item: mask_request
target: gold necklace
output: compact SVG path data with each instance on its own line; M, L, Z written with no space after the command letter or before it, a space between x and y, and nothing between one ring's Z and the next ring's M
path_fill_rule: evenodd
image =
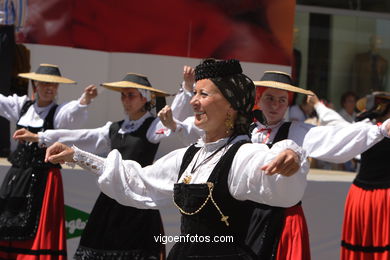
M211 200L213 204L218 211L220 213L221 217L220 221L225 222L225 226L229 226L229 224L228 220L229 216L225 216L215 201L212 195L214 185L212 182L208 182L205 184L207 184L209 191L209 193L206 199L205 200L198 209L192 212L188 212L184 210L175 202L174 198L173 197L173 202L174 204L179 210L182 214L189 215L194 215L200 212L207 203L210 199Z
M229 139L224 145L219 148L206 158L197 165L196 165L198 160L200 156L201 150L198 152L197 157L191 169L190 173L186 173L186 175L183 179L183 183L187 184L191 184L190 183L192 179L192 175L196 170L209 161L220 151L224 148L226 148L228 144L232 141L232 138L229 138ZM200 148L203 149L204 147Z

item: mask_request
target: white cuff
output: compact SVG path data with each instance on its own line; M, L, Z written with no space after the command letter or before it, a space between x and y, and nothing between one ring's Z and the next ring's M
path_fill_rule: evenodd
M46 146L47 142L48 143L45 139L43 135L45 133L41 132L39 132L37 133L38 137L38 145L41 146Z
M289 139L287 139L274 143L271 149L279 149L280 151L284 150L289 149L295 152L298 156L301 163L301 165L306 161L307 155L306 151L301 147L299 146L293 141Z
M192 91L188 90L184 87L185 82L183 81L181 84L181 88L185 94L192 97L193 93ZM192 89L194 88L195 84L193 84Z
M84 105L80 103L83 98L84 98L85 94L84 91L83 93L78 100L78 106L84 108L84 107L88 107L89 104L86 104ZM92 98L90 104L91 104L93 100Z
M74 150L74 154L73 159L76 163L78 165L82 168L90 171L100 176L103 171L104 165L104 159L91 153L86 152L81 150L75 146L73 144L72 149Z

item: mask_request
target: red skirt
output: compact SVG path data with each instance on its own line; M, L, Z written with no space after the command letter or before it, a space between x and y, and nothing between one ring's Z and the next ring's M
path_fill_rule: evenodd
M364 260L386 260L390 259L390 189L385 189L365 190L352 184L346 202L344 213L344 217L342 237L341 258L347 260L357 259Z
M285 217L283 230L279 241L277 253L276 260L311 260L310 253L309 235L307 225L303 211L302 207L301 205L297 205L286 209L284 213Z
M61 174L59 169L54 168L49 170L47 180L40 217L38 228L35 238L33 240L15 241L0 241L0 259L34 260L48 260L55 259L66 260L66 238L63 187Z

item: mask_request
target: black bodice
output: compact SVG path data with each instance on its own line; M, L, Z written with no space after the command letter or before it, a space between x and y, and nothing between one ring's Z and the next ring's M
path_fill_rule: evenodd
M86 226L80 240L80 244L74 257L76 259L90 260L95 259L135 259L140 260L159 259L160 252L164 252L164 246L156 242L153 238L163 234L163 228L159 211L150 209L138 209L133 207L121 205L113 199L101 192L93 208ZM146 133L154 118L150 117L134 132L122 134L117 133L124 121L115 122L110 126L109 135L111 142L111 149L117 149L121 154L123 159L138 161L143 167L152 164L159 144L154 144L149 142L146 137Z
M46 147L39 147L38 143L22 142L24 143L19 143L15 151L9 156L9 160L14 167L25 169L30 167L37 168L60 168L60 164L45 163L44 160L46 151ZM50 110L47 116L45 117L44 122L42 127L27 127L17 124L16 130L17 129L25 128L31 132L36 133L50 129L54 129L54 115L58 106L59 105L54 105ZM32 101L27 101L23 106L20 114L20 118L25 114L30 106L35 103Z
M114 122L110 127L109 134L111 141L111 149L117 149L121 154L123 159L130 159L136 161L141 164L142 167L152 164L159 145L151 143L147 140L146 134L150 125L154 119L153 117L148 117L145 121L136 131L129 133L123 134L119 134L118 131L121 127L124 121Z
M367 189L383 189L390 188L390 170L386 162L389 156L390 152L390 138L385 138L363 153L361 155L361 166L359 172L354 180L354 184L362 188Z
M237 151L244 142L233 144L217 164L211 174L206 184L193 184L177 183L174 187L174 200L178 207L182 210L181 225L181 235L184 237L190 234L193 239L196 236L209 237L212 241L215 236L229 236L234 240L224 243L202 242L195 242L187 241L176 243L169 255L168 259L252 259L252 253L244 243L246 232L253 209L253 203L250 201L240 201L233 198L229 191L228 184L228 177L233 159ZM191 161L198 148L191 146L184 156L179 178ZM227 217L228 226L226 221L222 221L222 217Z

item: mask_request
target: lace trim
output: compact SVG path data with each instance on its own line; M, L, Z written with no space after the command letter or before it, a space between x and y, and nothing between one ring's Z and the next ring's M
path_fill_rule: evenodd
M103 169L104 165L104 159L91 153L86 152L81 150L75 146L71 146L74 150L74 154L73 159L77 165L78 165L82 168L90 171L97 174Z
M99 250L81 246L80 245L76 252L74 257L76 260L80 259L87 260L114 260L118 259L139 260L158 260L158 253L153 254L152 252L148 253L142 250L131 250L127 251L113 250Z

